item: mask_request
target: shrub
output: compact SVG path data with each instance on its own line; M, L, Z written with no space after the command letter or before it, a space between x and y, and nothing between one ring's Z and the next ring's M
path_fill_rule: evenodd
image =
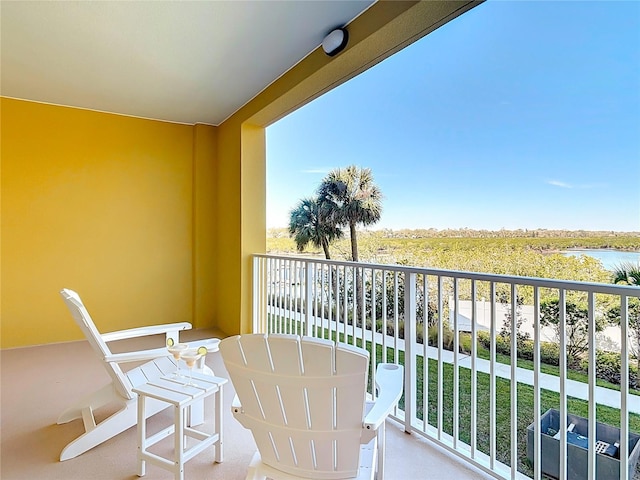
M540 342L540 362L552 365L559 366L559 348L557 344L553 342ZM518 343L518 358L529 360L533 360L533 340L521 339ZM510 338L499 335L496 338L496 352L504 355L511 356L511 351ZM491 346L491 340L489 332L482 331L477 334L478 343L482 347L489 350Z
M588 308L584 305L575 303L571 301L566 301L564 306L565 314L565 332L561 332L560 321L560 313L561 305L559 299L553 299L542 302L540 309L540 324L543 326L552 326L555 331L557 340L564 334L566 339L567 359L571 366L579 366L582 357L589 347L588 335L589 323ZM596 333L604 329L606 322L604 318L598 316L595 320Z
M596 377L607 381L614 384L620 384L621 375L620 374L621 360L620 355L612 352L596 351ZM580 365L580 368L586 372L588 372L588 360L583 360Z
M559 344L552 342L541 342L540 347L540 361L546 364L558 366L559 364Z
M479 345L488 350L490 348L491 340L489 332L483 331L481 331L477 333L477 340L478 338Z
M510 356L511 352L511 350L510 339L499 335L496 338L496 352L505 355Z
M395 334L395 322L392 320L388 320L387 323L387 335L394 336ZM398 335L397 335L399 339L404 339L404 320L399 320L397 321L398 331Z
M471 348L472 344L471 339L471 335L468 333L461 333L459 339L459 345L460 353L470 354L471 352Z
M453 331L446 327L442 328L443 342L443 348L447 350L453 350L453 346L454 338ZM433 326L428 328L428 337L429 345L436 347L438 346L438 340L439 330L437 326Z
M511 350L510 347L510 341L509 337L505 337L501 335L496 335L496 352L505 355L510 355ZM491 348L491 340L490 333L485 331L477 332L477 337L479 345L484 348L488 350Z
M524 359L528 360L533 361L534 357L534 342L531 340L518 340L517 353L518 358Z
M598 350L596 353L596 378L618 385L620 385L621 375L621 355L616 352L607 352ZM637 370L637 365L629 364L629 388L638 389ZM583 360L580 364L580 369L587 374L588 371L588 360Z

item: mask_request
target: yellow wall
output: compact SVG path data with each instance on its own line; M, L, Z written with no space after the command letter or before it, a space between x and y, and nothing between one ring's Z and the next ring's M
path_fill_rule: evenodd
M216 327L230 334L250 331L252 315L251 254L265 252L266 184L265 127L375 64L477 4L469 0L425 2L379 1L348 26L351 41L344 52L329 58L318 48L218 127L181 125L1 98L2 223L1 240L1 346L10 347L76 339L81 337L57 293L63 286L78 290L101 331L174 321L191 321L195 327Z
M216 268L214 254L216 250L216 225L215 221L216 189L215 181L216 177L217 127L196 124L194 132L193 195L193 265L194 293L193 316L192 322L195 328L203 328L215 325L215 318L214 313L216 309L215 286L215 274Z
M2 98L1 102L2 182L2 288L1 293L2 348L69 340L82 337L57 293L64 286L80 292L100 330L106 331L164 322L193 321L194 298L194 221L194 203L206 203L213 195L210 185L201 185L210 191L199 199L194 188L194 168L206 171L215 154L215 128L174 124ZM204 239L212 237L211 228L201 221Z

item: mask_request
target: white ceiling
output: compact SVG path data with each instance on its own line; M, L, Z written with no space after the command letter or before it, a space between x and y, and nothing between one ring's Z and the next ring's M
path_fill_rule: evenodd
M239 1L4 1L0 3L1 29L1 72L0 95L9 97L190 124L199 123L218 125L321 44L323 37L334 27L346 24L371 5L372 0L278 1L269 0Z

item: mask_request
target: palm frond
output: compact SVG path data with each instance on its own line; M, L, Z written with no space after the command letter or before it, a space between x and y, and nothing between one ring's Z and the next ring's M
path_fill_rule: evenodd
M354 227L359 224L366 226L374 224L380 220L382 212L382 202L383 196L381 190L374 182L372 171L368 168L364 168L353 165L344 168L340 168L330 171L321 183L317 191L320 207L319 211L322 216L335 225ZM352 244L357 241L352 234ZM353 252L357 252L357 248L352 248Z
M341 237L342 232L335 223L330 222L321 212L318 198L303 198L298 203L290 212L289 233L294 240L298 251L301 252L310 244L318 248L323 248L327 247L329 243ZM324 251L328 259L328 250Z
M616 266L613 271L613 276L612 281L617 284L619 283L638 286L640 287L640 262L636 263L630 261L628 262L623 262Z

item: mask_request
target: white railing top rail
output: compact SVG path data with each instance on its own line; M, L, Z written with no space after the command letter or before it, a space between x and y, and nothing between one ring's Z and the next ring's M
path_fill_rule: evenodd
M597 293L640 297L640 287L628 285L611 284L553 279L497 274L482 273L466 271L440 269L392 264L381 264L313 258L302 256L288 255L254 254L254 257L290 261L294 260L309 263L349 267L360 266L371 269L396 271L401 272L456 278L469 279L479 281L514 284L568 290L577 290Z

